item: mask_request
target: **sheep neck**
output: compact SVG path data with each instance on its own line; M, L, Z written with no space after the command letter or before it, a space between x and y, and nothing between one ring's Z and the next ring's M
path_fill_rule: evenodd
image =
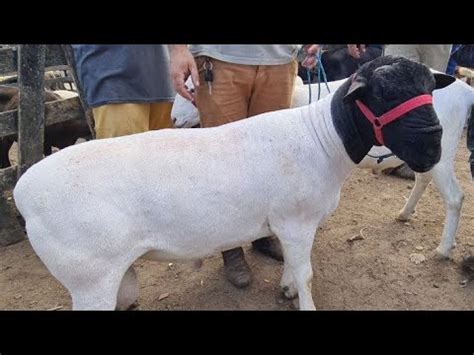
M365 117L362 116L353 102L349 103L344 103L343 99L350 87L350 80L347 80L334 94L331 104L331 114L336 131L342 141L347 154L356 165L366 156L374 144L375 139L372 127Z

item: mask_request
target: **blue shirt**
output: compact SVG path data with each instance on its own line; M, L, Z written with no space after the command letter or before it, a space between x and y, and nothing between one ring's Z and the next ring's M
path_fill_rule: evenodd
M175 93L171 83L169 67L169 54L166 45L73 45L77 74L82 86L87 104L92 107L114 103L148 103L168 101L174 101Z
M455 75L455 69L457 65L457 64L452 55L454 53L458 50L461 45L457 44L454 44L452 47L450 59L447 67L446 73L450 75Z

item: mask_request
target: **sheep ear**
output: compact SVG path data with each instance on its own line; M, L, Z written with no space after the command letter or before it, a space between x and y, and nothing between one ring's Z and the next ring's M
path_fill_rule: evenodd
M360 97L361 93L364 91L367 86L367 80L363 77L356 75L347 80L352 80L351 84L347 93L344 97L344 102L346 102L349 100L353 100L359 97Z
M456 80L455 77L448 75L440 73L433 73L435 80L436 83L435 88L434 90L441 89L451 84Z

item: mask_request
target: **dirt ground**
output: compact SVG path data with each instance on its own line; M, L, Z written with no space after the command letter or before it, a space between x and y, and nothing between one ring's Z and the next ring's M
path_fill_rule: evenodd
M444 219L443 203L433 184L428 187L418 206L417 212L408 223L398 222L395 218L409 194L414 182L387 176L374 176L371 171L356 169L344 186L338 209L318 231L313 250L312 260L314 272L313 295L317 309L322 310L474 310L474 281L464 287L461 283L464 278L460 268L462 257L474 253L474 185L470 178L467 149L464 136L460 143L456 163L456 172L466 195L453 258L447 261L438 261L433 258L435 249L440 240ZM279 291L279 281L282 271L282 264L259 255L246 246L247 259L252 269L254 280L250 287L244 290L236 289L224 280L221 257L217 255L206 259L201 269L195 271L191 265L158 263L140 260L135 263L140 285L139 310L290 310L295 308L294 302L283 299ZM71 308L71 300L66 290L49 273L32 249L26 241L0 249L0 310L67 310ZM426 260L417 265L409 259L412 253L424 254ZM362 231L364 239L351 242L346 241Z

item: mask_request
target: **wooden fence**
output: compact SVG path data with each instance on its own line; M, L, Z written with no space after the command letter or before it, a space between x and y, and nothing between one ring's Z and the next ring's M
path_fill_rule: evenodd
M73 67L72 49L70 45L34 45L9 46L0 48L0 77L6 77L0 85L18 85L20 93L19 109L0 113L0 139L17 133L18 150L17 165L6 168L0 170L0 246L8 245L26 238L23 229L19 223L16 211L9 195L19 177L30 167L43 158L43 147L45 126L64 121L79 119L87 119L93 135L93 131L91 115L82 99L83 95ZM44 103L43 94L45 83L44 77L45 71L62 70L72 75L47 80L46 84L57 82L68 83L76 86L79 92L79 97L65 99Z

